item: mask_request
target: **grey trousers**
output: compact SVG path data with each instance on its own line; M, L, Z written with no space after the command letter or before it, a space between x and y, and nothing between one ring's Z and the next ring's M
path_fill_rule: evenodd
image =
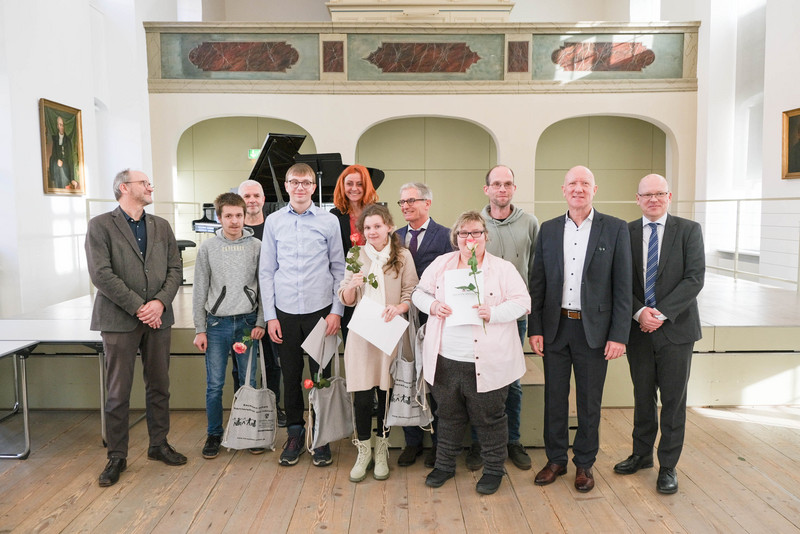
M143 367L143 375L146 392L146 416L150 446L160 445L166 440L170 425L169 410L169 369L171 328L154 330L140 322L136 329L130 332L101 332L105 354L106 386L108 391L105 408L106 418L107 457L127 458L129 438L129 412L130 398L137 352L140 351Z
M435 468L454 473L456 465L456 458L462 451L465 432L468 422L476 430L484 465L484 473L502 476L505 472L504 463L507 457L508 428L505 408L508 386L488 392L478 393L474 363L461 362L448 359L438 355L436 373L431 391L437 404L438 426L438 442Z

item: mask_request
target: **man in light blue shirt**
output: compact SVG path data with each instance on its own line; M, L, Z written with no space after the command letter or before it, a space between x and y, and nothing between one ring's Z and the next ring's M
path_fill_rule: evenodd
M304 365L302 343L320 319L324 318L327 324L326 335L333 335L339 330L343 307L335 294L344 275L345 265L338 220L332 215L314 205L312 199L316 188L314 171L307 164L299 163L289 168L286 174L285 186L290 199L289 205L272 214L266 219L261 250L259 279L268 334L279 347L279 354L284 381L284 404L287 415L288 439L280 458L280 465L295 465L303 451L305 438L304 403L301 383ZM312 460L315 466L326 466L332 463L329 445L315 449ZM310 358L309 366L312 376L320 370L318 364Z

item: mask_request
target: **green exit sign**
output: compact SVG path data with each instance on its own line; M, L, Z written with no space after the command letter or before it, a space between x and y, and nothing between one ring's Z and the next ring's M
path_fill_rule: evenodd
M248 152L248 159L253 160L257 159L258 158L261 151L261 149L249 149Z

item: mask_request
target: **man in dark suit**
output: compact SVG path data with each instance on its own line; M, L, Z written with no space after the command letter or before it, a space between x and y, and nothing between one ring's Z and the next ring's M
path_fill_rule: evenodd
M667 182L661 175L651 174L641 179L636 197L644 217L629 223L633 271L632 324L628 348L628 358L633 385L635 402L632 455L614 467L615 473L632 474L640 469L653 467L653 449L659 425L656 397L658 389L661 400L661 436L658 447L659 471L656 490L670 495L678 490L676 467L684 442L687 389L694 343L701 338L701 327L696 298L704 284L705 262L702 233L699 223L667 214L672 195Z
M144 213L144 207L152 202L153 187L146 175L138 171L123 170L114 178L113 189L119 205L115 210L95 217L89 222L85 246L90 277L97 290L90 328L101 332L105 354L107 398L105 407L108 463L99 478L99 486L111 486L117 482L121 472L126 469L129 437L128 423L130 395L137 352L141 352L146 393L146 409L149 438L148 458L172 465L184 465L187 459L168 444L169 421L169 355L172 325L174 321L172 302L182 281L182 266L174 233L166 219Z
M598 434L602 395L608 360L623 356L630 329L631 289L630 243L627 226L624 221L595 211L591 204L598 187L589 168L578 166L567 171L562 191L569 208L567 214L542 223L536 247L533 271L529 285L532 301L528 332L530 344L535 353L544 357L545 393L544 438L548 462L535 478L536 485L550 484L567 471L568 427L568 401L571 371L575 374L578 426L573 445L573 462L576 466L575 488L581 492L591 491L594 486L592 469L599 446Z
M433 195L429 187L422 183L416 182L406 184L401 187L399 204L404 218L408 224L396 231L401 240L410 251L414 260L418 277L421 277L423 272L437 256L453 251L450 239L450 229L435 222L429 216ZM403 427L406 445L398 459L398 466L409 466L414 464L418 456L422 454L423 430L417 427ZM436 455L435 431L432 437L433 447L425 459L425 467L434 467ZM423 325L427 319L427 315L420 313L420 321ZM431 406L435 414L436 407L432 401ZM437 420L433 423L435 428Z

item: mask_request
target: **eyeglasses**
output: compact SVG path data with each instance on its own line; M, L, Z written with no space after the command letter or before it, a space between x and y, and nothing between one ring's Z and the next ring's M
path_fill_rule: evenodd
M152 182L144 180L139 180L141 181L132 181L122 182L128 184L140 183L144 185L144 187L149 188L154 188Z
M424 201L427 199L408 198L410 199L402 199L397 201L397 205L401 207L405 204L411 205L416 202L419 201Z
M307 180L302 181L293 179L286 182L294 188L300 188L307 189L313 186L314 182Z
M516 185L512 182L494 182L488 185L494 190L498 190L502 188L509 190L513 189Z
M666 196L670 194L669 192L658 192L654 193L647 193L641 194L637 193L637 196L648 200L652 198L662 199L666 197Z
M457 236L461 238L465 238L470 237L477 238L482 236L485 232L485 230L482 230L478 231L473 231L469 232L465 231L461 231L457 232Z

